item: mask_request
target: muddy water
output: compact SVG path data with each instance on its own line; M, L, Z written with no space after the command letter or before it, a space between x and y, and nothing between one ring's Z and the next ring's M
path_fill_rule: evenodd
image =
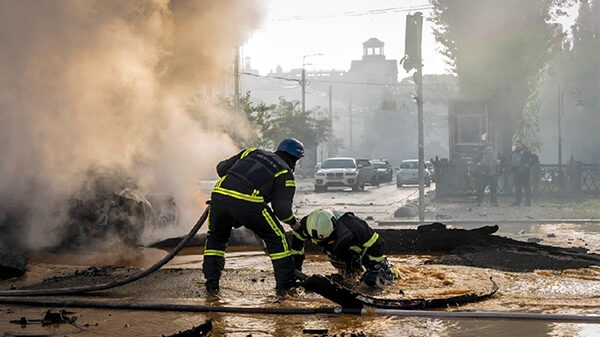
M302 336L302 329L313 328L328 329L330 334L357 331L362 331L371 336L600 336L600 326L595 325L479 320L449 320L376 316L333 316L329 315L295 316L212 314L161 312L144 312L71 308L76 312L78 327L66 325L44 327L33 325L23 328L8 321L22 317L40 318L46 309L3 305L0 309L0 334L9 331L21 334L68 336L159 336L190 328L209 318L214 320L214 336ZM512 273L486 269L458 266L424 265L429 256L390 256L391 261L399 267L403 278L384 291L380 296L400 298L422 297L430 298L451 296L474 291L484 291L490 288L489 276L499 284L500 292L488 301L461 306L460 310L482 310L582 314L600 314L600 267L561 271L538 271L531 273ZM228 252L226 269L222 281L222 295L219 301L206 301L202 281L201 265L202 259L198 249L190 248L170 263L167 268L135 283L85 298L96 299L117 299L129 301L167 302L238 306L303 307L333 306L334 304L313 294L304 294L278 302L273 295L274 282L269 261L262 252ZM96 283L124 277L134 272L131 268L109 269L91 276L83 274L75 277L72 273L92 265L119 265L125 267L145 267L164 256L165 252L153 248L133 251L105 253L35 255L31 257L30 271L24 279L0 282L0 288L5 289L12 284L18 286L35 284L45 277L58 276L42 285L48 288ZM594 226L546 225L537 227L501 228L501 232L525 240L529 237L538 237L557 245L578 246L575 242L587 243L589 248L597 251L598 230ZM310 255L305 264L305 273L330 273L334 271L322 255Z

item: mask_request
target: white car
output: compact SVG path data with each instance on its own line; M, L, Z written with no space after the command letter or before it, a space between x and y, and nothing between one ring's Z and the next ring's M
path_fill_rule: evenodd
M396 175L397 184L396 182L397 187L407 184L419 184L418 175L419 167L417 159L413 159L409 160L403 160ZM426 166L425 165L424 174L424 183L428 188L431 184L431 175Z
M351 187L355 191L362 190L367 179L371 179L373 174L366 176L366 171L361 171L361 167L355 158L338 157L340 158L329 158L322 163L319 170L315 174L315 191L317 192L326 191L328 187Z

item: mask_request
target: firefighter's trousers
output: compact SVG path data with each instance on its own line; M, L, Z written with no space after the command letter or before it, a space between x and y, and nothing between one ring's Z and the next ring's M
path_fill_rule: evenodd
M264 203L254 203L227 197L224 197L225 201L213 198L210 205L207 238L205 244L203 267L204 276L208 280L219 280L225 264L225 252L232 228L243 226L253 231L264 241L268 254L272 261L276 283L278 289L284 289L295 281L293 260L283 228L268 205Z

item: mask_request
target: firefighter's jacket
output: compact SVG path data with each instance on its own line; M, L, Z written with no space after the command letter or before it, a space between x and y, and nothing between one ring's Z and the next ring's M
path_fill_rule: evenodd
M377 268L377 265L384 260L383 251L383 241L379 236L367 223L350 212L345 213L334 211L334 232L326 239L320 242L311 238L306 227L306 217L302 218L300 228L296 231L292 231L292 241L291 246L292 254L301 261L304 259L304 248L306 240L311 240L314 244L318 245L329 258L332 264L338 269L347 268L352 269L352 265L358 262L368 270ZM296 266L301 268L301 263Z
M295 191L295 180L291 169L287 163L275 153L254 148L249 148L228 159L221 161L217 166L217 173L221 178L216 184L210 197L214 200L231 200L231 198L247 202L251 205L271 204L274 214L282 221L292 225L296 220L292 210L292 204Z

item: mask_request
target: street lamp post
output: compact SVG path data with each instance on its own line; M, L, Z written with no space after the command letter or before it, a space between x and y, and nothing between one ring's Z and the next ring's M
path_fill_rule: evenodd
M562 127L561 116L564 112L564 96L565 90L568 90L571 94L576 96L576 106L579 108L583 108L584 106L580 90L575 87L571 87L561 88L559 84L557 88L558 95L557 118L558 127L557 125L558 137L558 161L559 173L563 174L562 173Z

